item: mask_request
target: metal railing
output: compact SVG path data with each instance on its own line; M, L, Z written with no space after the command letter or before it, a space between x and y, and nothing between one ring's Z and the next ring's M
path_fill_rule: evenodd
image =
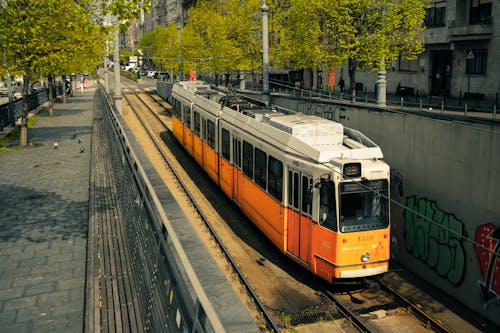
M129 254L143 320L145 332L224 332L225 330L192 267L180 242L172 228L163 207L137 157L118 116L104 90L101 86L96 93L96 108L102 110L104 125L108 130L107 146L112 163L123 225L128 244Z
M23 99L21 98L8 102L0 105L0 131L2 131L5 127L10 126L15 126L15 121L22 116L23 109L22 108ZM44 88L32 93L28 97L28 111L33 110L40 106L44 103L48 101L48 88ZM53 96L60 96L62 93L62 87L59 83L59 85L54 85L53 90Z
M386 106L392 108L412 109L418 111L429 111L427 110L440 111L443 113L447 111L460 113L466 116L468 112L479 112L492 117L494 120L497 116L498 108L498 93L493 100L481 99L476 96L472 96L468 98L461 96L458 98L452 98L437 96L419 96L418 93L414 96L398 96L397 94L387 93L386 98ZM350 102L353 100L352 95L347 92L331 91L326 91L318 89L306 89L294 86L282 81L270 80L270 93L275 94L290 95L290 96ZM377 101L374 93L358 91L356 97L356 102L375 106ZM249 81L245 86L245 90L258 92L262 92L262 86ZM239 85L235 82L230 81L228 84L231 88L238 89ZM207 77L207 81L213 84L217 84L212 77Z

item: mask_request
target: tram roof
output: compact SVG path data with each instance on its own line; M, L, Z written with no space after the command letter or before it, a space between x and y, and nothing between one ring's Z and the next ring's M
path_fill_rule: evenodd
M269 142L290 154L306 157L321 163L326 163L333 159L379 159L384 158L381 149L374 143L360 132L346 127L339 123L319 117L301 114L287 114L271 109L265 109L245 110L241 113L225 106L221 115L222 119Z
M192 95L190 99L196 106L202 103L201 95L206 98L203 108L210 112L219 116L227 122L243 130L258 136L266 141L291 154L305 157L321 163L326 163L333 159L382 159L383 155L380 147L359 131L344 126L340 123L316 116L278 111L276 108L254 108L243 107L237 111L229 107L215 106L225 94L211 89L209 85L202 81L184 81L179 84L191 93L174 88L176 92L188 99L188 95ZM193 98L192 93L198 95Z

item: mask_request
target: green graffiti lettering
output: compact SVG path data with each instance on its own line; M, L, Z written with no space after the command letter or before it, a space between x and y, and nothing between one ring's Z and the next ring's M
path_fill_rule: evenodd
M409 252L451 283L457 286L461 281L465 272L465 252L462 241L462 236L464 232L463 223L455 218L452 214L446 213L439 209L436 203L422 198L418 199L414 196L407 198L406 209L404 213L404 219L403 234L406 248Z

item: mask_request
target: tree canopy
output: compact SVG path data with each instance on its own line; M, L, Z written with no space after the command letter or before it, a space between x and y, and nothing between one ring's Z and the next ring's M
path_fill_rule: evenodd
M290 11L289 18L290 25L286 36L292 50L291 55L293 60L304 67L317 68L324 66L340 65L348 62L352 93L355 94L355 70L376 70L385 68L391 61L400 57L404 59L413 59L424 50L423 37L425 11L429 0L296 0Z
M24 0L7 0L2 3L2 9L0 13L0 45L3 52L0 67L1 72L9 71L10 75L22 75L24 84L22 128L20 141L21 145L27 145L27 137L26 120L28 112L27 100L30 83L40 77L51 77L73 71L77 72L90 71L100 62L103 56L104 40L104 33L100 26L91 18L92 14L75 2L68 0L40 0L36 1Z
M348 63L351 87L355 89L355 70L377 70L389 65L391 61L400 57L404 59L413 59L424 50L423 37L425 10L428 5L429 0L268 0L269 14L269 54L270 66L276 68L333 68ZM184 69L190 67L215 73L221 73L228 70L253 70L262 68L262 29L261 0L236 0L216 1L200 0L188 11L186 27L182 28L180 45L175 24L157 34L157 58L162 60L165 68L177 68L177 59L180 47Z

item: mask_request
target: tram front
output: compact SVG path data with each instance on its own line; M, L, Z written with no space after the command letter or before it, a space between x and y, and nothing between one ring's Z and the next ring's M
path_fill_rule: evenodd
M390 232L389 167L384 161L372 161L343 164L342 172L336 172L331 176L322 178L315 187L319 189L319 225L326 229L321 240L319 239L317 267L318 273L328 279L348 279L366 277L381 274L387 272L390 255ZM330 269L328 273L320 271L325 269L324 260L329 262ZM325 251L324 246L327 242L329 250Z

